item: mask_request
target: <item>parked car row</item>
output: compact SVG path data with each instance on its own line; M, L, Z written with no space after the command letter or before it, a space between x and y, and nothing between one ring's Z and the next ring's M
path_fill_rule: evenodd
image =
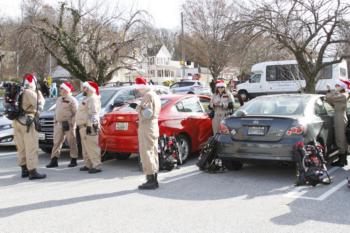
M314 139L323 146L326 160L332 160L337 151L334 137L333 120L334 110L332 106L326 102L323 95L313 94L278 94L257 97L251 100L236 110L233 115L227 117L221 122L218 140L217 154L222 160L224 165L229 169L241 169L244 163L256 160L261 160L293 162L293 146L300 141L306 144L313 143ZM200 151L212 134L211 120L208 116L210 97L206 95L180 94L172 94L170 89L163 86L153 85L152 87L161 97L161 109L159 120L160 135L177 136L180 148L181 161L186 161L190 154ZM118 159L126 159L133 153L138 153L138 140L137 133L138 115L133 106L139 102L136 90L139 85L107 87L101 88L101 129L99 141L102 152L108 152ZM47 111L43 112L40 117L41 129L39 133L39 147L44 151L50 154L53 144L53 132L55 103L55 99L48 99L46 107ZM11 122L2 117L0 123L0 145L13 144L13 135ZM76 95L78 101L82 100L83 94ZM348 126L347 131L348 138L350 142L350 129Z

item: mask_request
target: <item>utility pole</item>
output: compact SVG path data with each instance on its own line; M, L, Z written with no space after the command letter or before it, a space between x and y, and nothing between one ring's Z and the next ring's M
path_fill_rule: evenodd
M182 67L181 78L183 79L185 76L185 58L184 41L184 27L183 12L181 12L181 63Z

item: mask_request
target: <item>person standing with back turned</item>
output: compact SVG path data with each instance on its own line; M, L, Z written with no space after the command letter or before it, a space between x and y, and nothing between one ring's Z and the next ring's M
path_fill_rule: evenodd
M327 86L328 92L326 95L326 101L333 106L335 111L334 118L334 125L336 144L339 150L339 160L333 163L332 165L335 166L343 167L347 164L347 160L348 146L345 131L347 124L348 120L346 115L347 101L349 96L347 92L348 87L345 83L340 80L335 84L335 90L331 91L329 86Z
M146 176L146 182L138 187L138 188L142 190L147 189L155 189L159 187L158 180L159 161L158 158L158 142L159 132L158 119L161 107L160 97L147 85L147 81L142 77L137 77L135 81L139 86L138 91L142 98L140 105L137 106L136 110L138 114L139 119L138 132L139 152L141 160L143 171Z
M38 179L42 179L46 178L46 174L41 174L37 172L38 160L38 133L35 127L34 119L38 116L39 112L43 110L43 108L45 101L41 93L37 88L37 81L34 75L30 74L26 74L24 77L24 90L22 95L21 108L23 112L21 116L17 119L13 121L14 134L14 138L18 154L18 163L22 170L22 178L29 177L30 180Z

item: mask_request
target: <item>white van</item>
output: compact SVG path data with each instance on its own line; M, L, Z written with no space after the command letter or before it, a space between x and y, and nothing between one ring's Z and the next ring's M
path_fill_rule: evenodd
M237 85L238 94L244 99L246 98L250 99L260 95L284 93L296 93L305 87L305 81L298 69L296 60L285 60L283 61L271 61L259 63L252 66L252 74L249 79L245 82ZM342 62L328 66L321 70L319 73L318 81L316 85L316 93L324 93L327 89L327 84L333 87L338 79L343 79L348 80L347 65L346 61L344 59Z

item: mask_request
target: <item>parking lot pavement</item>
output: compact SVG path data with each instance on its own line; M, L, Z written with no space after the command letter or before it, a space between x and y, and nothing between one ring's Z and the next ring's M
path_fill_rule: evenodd
M46 170L45 166L49 161L49 156L40 152L40 171L48 174L47 180L31 181L20 178L20 170L16 164L16 152L12 149L1 149L0 154L0 233L82 232L86 233L107 232L222 232L279 232L319 232L349 232L350 217L349 190L344 182L349 173L350 167L331 169L332 185L319 185L315 187L294 187L294 168L272 165L247 165L240 171L210 174L199 171L195 165L196 160L192 159L182 168L160 174L160 189L152 191L138 191L137 186L143 181L144 177L139 170L136 157L123 161L111 160L103 163L103 173L95 174L80 172L78 168L67 168L69 161L68 155L64 155L58 168ZM83 165L80 159L79 166Z

